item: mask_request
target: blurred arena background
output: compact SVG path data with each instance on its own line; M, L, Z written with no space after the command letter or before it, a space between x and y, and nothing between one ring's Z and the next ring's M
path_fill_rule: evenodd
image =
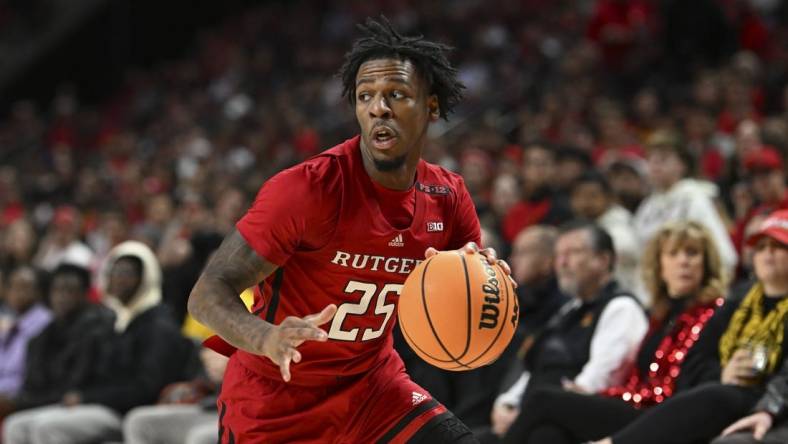
M731 289L750 279L749 252L742 246L751 220L767 211L788 207L783 168L788 142L788 3L777 0L648 0L264 1L0 0L0 304L14 270L30 264L45 277L64 262L87 267L92 273L91 301L101 301L100 271L111 249L126 240L138 240L152 248L163 270L162 299L187 337L199 340L207 333L187 320L186 299L206 260L252 201L261 184L277 172L354 135L358 129L352 109L342 98L337 71L356 34L355 24L384 13L404 34L418 33L456 47L451 57L467 90L455 115L432 126L426 159L463 175L484 228L484 242L507 258L517 234L531 225L559 225L576 217L596 218L602 213L572 198L577 178L593 170L610 182L610 195L625 212L623 232L638 234L632 216L653 190L647 158L651 146L680 145L690 171L715 203L713 218L720 219L734 248ZM430 388L438 399L456 409L464 398L461 383L446 380ZM644 293L636 268L644 244L635 242L625 254L634 262L622 265L621 278ZM488 423L493 393L483 402L456 413L472 426ZM0 329L11 328L18 313L6 306ZM757 179L774 172L780 176L768 183ZM39 299L49 305L45 289Z

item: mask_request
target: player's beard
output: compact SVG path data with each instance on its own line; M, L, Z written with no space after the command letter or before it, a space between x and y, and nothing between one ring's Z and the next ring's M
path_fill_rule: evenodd
M381 172L389 172L394 171L402 167L405 163L407 158L407 154L404 154L401 156L393 159L387 160L372 159L376 169Z

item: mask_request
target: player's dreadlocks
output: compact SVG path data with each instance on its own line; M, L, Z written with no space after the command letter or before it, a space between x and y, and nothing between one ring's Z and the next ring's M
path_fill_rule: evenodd
M368 18L363 25L359 24L358 27L365 35L354 42L351 51L345 54L345 61L339 73L343 84L343 93L353 106L356 101L356 75L361 65L368 60L383 58L392 58L411 61L429 85L429 93L437 96L441 118L448 119L448 115L461 99L464 85L457 80L457 70L452 66L444 54L453 49L447 45L426 40L422 35L414 36L404 36L397 32L385 16L381 16L380 22Z

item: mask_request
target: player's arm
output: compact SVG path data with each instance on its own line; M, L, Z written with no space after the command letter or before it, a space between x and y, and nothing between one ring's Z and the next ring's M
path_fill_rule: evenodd
M276 265L260 257L247 243L236 229L225 239L199 278L189 297L188 306L189 313L198 321L212 329L231 345L254 354L266 356L279 365L285 380L290 380L289 362L300 362L301 356L296 348L306 340L326 341L326 332L317 327L332 318L336 309L333 305L327 307L320 313L302 318L288 317L279 326L269 323L248 311L238 295L246 289L256 285L276 270Z
M220 336L234 346L252 352L260 352L260 346L271 325L248 311L238 296L247 288L255 286L276 270L277 266L261 258L246 242L236 229L225 239L213 256L196 283L189 297L188 308L191 315L198 321L212 329Z

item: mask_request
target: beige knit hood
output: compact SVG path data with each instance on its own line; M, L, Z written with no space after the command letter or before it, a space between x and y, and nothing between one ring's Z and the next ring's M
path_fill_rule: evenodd
M138 315L159 304L162 298L161 291L162 273L157 259L149 247L139 241L127 241L118 245L111 250L99 276L99 287L103 295L103 303L116 314L115 329L119 333L125 331L131 321ZM124 256L133 256L140 259L143 266L141 282L137 291L127 305L122 304L118 298L108 293L109 273L117 259Z

